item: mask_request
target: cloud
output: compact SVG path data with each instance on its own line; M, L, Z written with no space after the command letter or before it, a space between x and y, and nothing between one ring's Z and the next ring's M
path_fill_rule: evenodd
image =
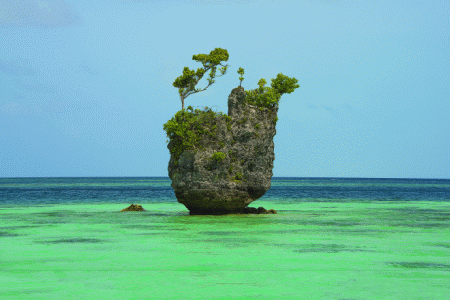
M21 115L38 115L42 114L51 115L65 111L69 108L69 104L63 99L62 99L57 95L33 95L33 98L29 95L25 95L21 93L18 93L12 96L12 100L14 100L4 104L0 104L0 112L8 114L12 116Z
M74 12L72 10L71 6L62 0L0 0L0 28L11 27L56 27L76 25L84 23L81 16Z
M354 2L355 1L349 0L344 1L340 0L309 0L309 2L326 6L330 6L343 7L348 6Z
M343 103L345 104L341 105L342 108L346 110L352 110L352 106L346 103Z
M46 85L40 84L35 84L25 83L27 84L22 84L21 87L22 87L26 90L36 92L55 93L55 89Z
M49 111L53 110L55 111L60 108L61 104L54 100L58 93L55 87L40 83L36 80L21 77L27 75L35 75L37 72L32 68L27 60L5 61L0 61L0 76L2 72L17 77L16 84L6 86L12 87L10 95L7 92L5 97L0 97L1 102L0 107L0 112L15 116L16 115L23 115L38 114L42 113L44 108ZM12 101L6 102L8 97Z
M339 111L344 111L342 110L350 111L354 108L350 105L346 103L343 104L339 106L341 107L336 107L325 105L321 105L320 107L327 111L331 113L336 113ZM318 109L320 108L316 105L312 103L307 103L306 106L307 108L312 109Z
M314 109L318 109L318 107L312 103L308 103L306 106L308 107L306 108Z
M92 75L96 75L100 74L100 72L88 66L86 63L82 62L81 66L80 66L83 71L87 73Z
M0 72L4 72L13 75L30 75L35 74L35 72L31 67L27 66L20 66L22 65L17 62L7 61L0 61ZM30 65L28 61L24 61L26 65Z
M1 106L1 111L12 116L19 115L29 115L31 112L31 110L26 106L20 103L14 102L10 102Z
M330 112L334 112L336 110L334 108L330 106L324 105L324 107L323 105L324 109Z

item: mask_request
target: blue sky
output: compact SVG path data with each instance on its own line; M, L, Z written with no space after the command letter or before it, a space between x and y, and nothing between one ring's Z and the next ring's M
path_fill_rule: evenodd
M158 0L140 1L98 0L14 0L0 3L0 177L167 176L170 156L163 124L182 108L178 90L172 84L185 67L196 70L203 65L191 59L194 54L208 54L216 48L228 49L228 71L206 90L186 97L185 106L207 107L227 113L227 99L232 89L239 85L238 67L245 69L243 86L246 90L255 89L260 78L269 82L279 73L298 79L299 88L281 98L275 137L274 177L367 177L390 178L450 178L450 134L449 1L409 1L253 0L242 1ZM207 87L208 72L196 87Z

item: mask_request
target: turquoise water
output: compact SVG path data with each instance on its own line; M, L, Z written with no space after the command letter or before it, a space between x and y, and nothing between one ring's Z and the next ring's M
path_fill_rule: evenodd
M249 206L277 210L277 215L189 216L186 208L177 202L169 178L0 178L0 299L450 299L450 180L402 179L272 178L272 188L260 199ZM119 212L132 203L142 205L147 212Z

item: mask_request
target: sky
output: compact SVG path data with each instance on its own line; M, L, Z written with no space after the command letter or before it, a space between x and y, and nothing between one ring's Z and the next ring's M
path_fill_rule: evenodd
M180 97L173 83L186 66L195 71L203 65L191 59L193 55L208 54L216 48L226 49L229 54L227 73L221 77L218 65L215 82L204 91L190 95L185 100L185 105L200 109L206 106L217 112L227 113L228 94L239 85L239 67L245 70L242 86L247 90L258 88L258 79L265 78L267 88L278 73L298 79L299 88L281 97L274 141L275 147L273 177L441 178L450 178L450 44L450 1L408 0L350 1L314 0L135 0L0 0L0 177L168 177L169 150L163 125L181 109ZM202 89L208 85L209 71L195 87Z

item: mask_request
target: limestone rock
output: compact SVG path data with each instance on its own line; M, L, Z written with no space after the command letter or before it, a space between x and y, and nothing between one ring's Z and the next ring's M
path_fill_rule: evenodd
M121 212L128 211L145 211L141 205L137 205L131 204L130 206L126 208L121 210Z
M273 165L275 159L273 138L276 134L275 120L277 116L278 106L263 109L245 102L246 94L243 87L234 88L228 98L228 115L231 119L231 130L228 130L226 120L222 118L216 117L215 122L217 127L215 137L206 134L200 137L201 145L194 150L186 150L179 156L178 161L172 152L168 168L169 176L172 181L171 185L179 202L185 205L191 214L218 214L239 213L252 202L261 197L270 189ZM222 160L212 159L214 152L222 152L227 156ZM172 139L167 146L170 151L173 146Z

